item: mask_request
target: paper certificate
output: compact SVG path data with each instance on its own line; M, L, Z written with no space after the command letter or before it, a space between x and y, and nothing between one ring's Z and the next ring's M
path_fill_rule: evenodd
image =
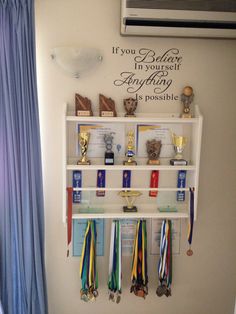
M112 150L117 158L124 156L125 152L125 132L123 124L116 123L112 124L108 123L104 124L78 124L78 133L83 132L90 132L90 138L89 142L87 156L92 157L103 158L106 149L104 139L104 133L113 133L113 146ZM77 155L81 154L80 153L80 148L78 143Z
M141 124L143 125L137 125L137 135L136 139L137 155L139 157L147 157L146 144L147 141L152 139L161 140L162 144L160 156L160 158L172 158L174 154L173 145L172 143L171 132L173 132L177 134L182 134L183 130L181 125L166 124L150 125L145 125Z

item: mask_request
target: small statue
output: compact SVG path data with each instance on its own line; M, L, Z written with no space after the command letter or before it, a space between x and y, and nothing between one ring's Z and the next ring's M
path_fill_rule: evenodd
M91 101L87 98L80 95L76 93L75 96L75 115L78 116L93 116L92 108L91 103Z
M135 114L134 113L137 107L138 101L136 99L129 97L131 98L124 99L124 105L126 112L125 117L135 117Z
M181 95L181 101L183 105L184 106L182 115L180 116L183 118L191 118L192 116L190 112L190 106L192 102L194 97L193 90L191 86L186 86L185 88L184 86L183 93Z
M160 162L159 158L162 144L160 140L152 139L154 140L148 140L146 143L147 152L148 156L148 164L155 165L159 165L160 163Z
M115 108L115 101L110 98L108 98L101 94L99 94L99 108L100 116L105 117L116 117L117 115Z

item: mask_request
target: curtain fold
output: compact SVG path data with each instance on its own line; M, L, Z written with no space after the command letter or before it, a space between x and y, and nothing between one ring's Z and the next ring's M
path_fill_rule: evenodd
M40 135L37 95L35 49L34 0L0 0L0 300L5 314L47 314L47 300L44 258L44 215L41 160Z

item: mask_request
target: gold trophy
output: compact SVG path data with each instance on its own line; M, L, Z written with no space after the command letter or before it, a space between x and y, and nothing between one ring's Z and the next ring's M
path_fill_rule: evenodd
M159 165L160 163L160 162L159 158L162 144L160 140L152 139L154 140L148 140L146 143L147 152L148 156L148 160L147 164L152 165Z
M183 159L183 155L182 155L187 142L187 138L183 136L177 136L176 134L172 133L172 142L174 146L175 154L176 152L175 158L170 160L170 164L173 165L187 165L187 160Z
M133 131L129 131L128 134L128 141L127 150L126 154L127 160L126 160L122 163L125 165L137 165L137 163L134 159L134 154L135 156L134 149L134 133Z
M81 155L82 155L80 159L77 163L79 165L87 165L91 164L90 160L88 160L87 155L88 146L90 135L90 133L86 132L82 132L78 134L79 138L79 143L81 150Z
M137 212L137 207L133 205L135 200L138 196L142 195L142 193L138 191L120 191L119 194L121 197L125 198L126 202L127 202L127 206L123 206L123 211L126 212Z

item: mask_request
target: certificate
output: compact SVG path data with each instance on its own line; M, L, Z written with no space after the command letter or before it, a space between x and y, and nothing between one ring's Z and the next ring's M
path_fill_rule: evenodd
M124 156L125 152L125 131L123 125L118 123L113 124L107 123L102 124L78 124L77 129L78 129L78 133L83 132L90 132L90 138L89 142L87 155L90 157L104 158L104 154L106 150L104 139L104 134L109 133L113 133L113 146L112 150L117 158ZM80 148L78 144L77 154L80 155Z
M174 153L171 135L171 131L177 134L182 134L183 130L181 125L166 124L150 125L146 125L140 124L142 125L137 125L136 145L137 149L137 156L140 157L147 157L146 144L147 141L152 139L161 140L162 144L160 156L160 158L172 158Z

